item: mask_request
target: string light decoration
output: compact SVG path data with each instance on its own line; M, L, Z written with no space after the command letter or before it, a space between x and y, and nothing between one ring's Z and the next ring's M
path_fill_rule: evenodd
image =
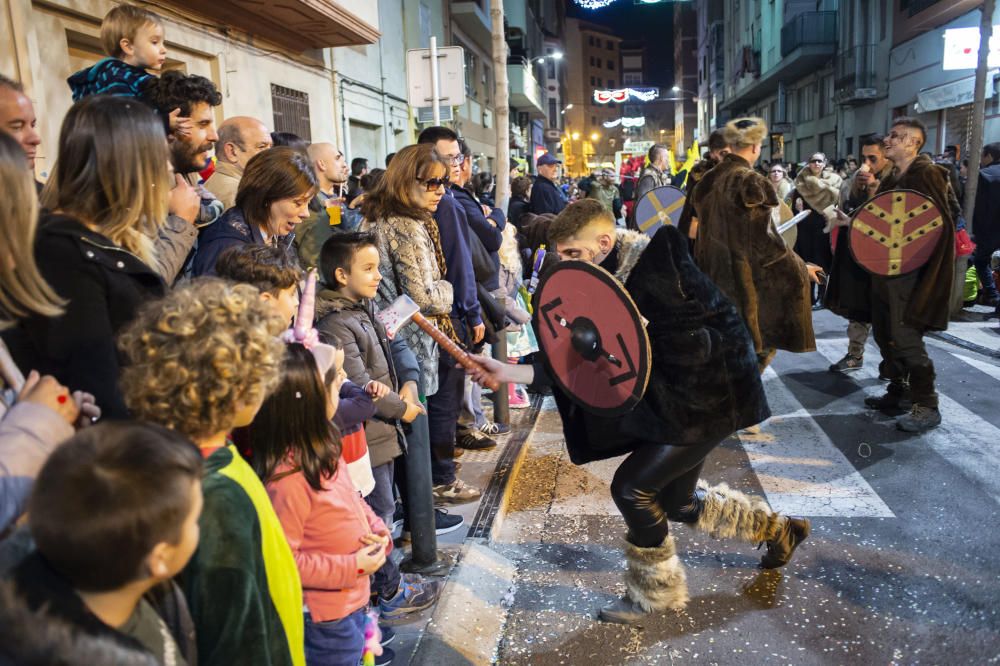
M620 103L626 102L630 97L642 101L646 102L654 100L659 97L659 89L655 87L649 87L645 88L631 88L608 90L594 90L593 97L596 102L602 104L607 104L611 102Z
M618 0L575 0L576 4L585 9L593 10L607 7Z
M640 116L641 117L625 117L609 121L603 123L604 127L611 128L621 125L624 127L629 128L641 127L645 125L645 118Z

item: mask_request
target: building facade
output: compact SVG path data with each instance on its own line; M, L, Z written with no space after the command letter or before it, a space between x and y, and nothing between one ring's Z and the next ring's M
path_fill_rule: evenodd
M216 110L216 122L237 114L259 118L271 129L298 133L312 140L331 140L338 136L339 110L329 47L373 45L380 36L378 4L336 0L292 0L279 4L257 3L250 9L228 1L203 3L192 0L163 1L149 7L163 19L168 56L165 67L208 77L218 86L224 100ZM108 0L7 0L8 11L0 15L0 33L12 36L0 42L0 71L22 82L34 103L42 141L36 161L37 176L46 178L54 163L60 124L72 101L66 78L105 57L99 44L100 22L114 4Z
M582 175L602 165L614 163L614 152L622 147L621 131L609 132L604 123L620 118L625 114L627 106L613 102L602 104L595 100L594 91L623 87L620 53L621 38L604 27L573 18L567 18L565 31L566 51L566 83L567 99L573 106L567 111L563 139L566 170L570 175Z
M674 28L673 44L674 48L674 83L671 91L664 91L664 95L673 98L674 120L674 136L672 144L675 154L680 159L699 137L697 96L698 92L698 48L697 15L695 8L691 3L677 2L674 6L673 24Z

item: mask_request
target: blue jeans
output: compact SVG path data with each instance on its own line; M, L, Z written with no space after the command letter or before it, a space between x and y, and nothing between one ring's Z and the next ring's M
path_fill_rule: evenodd
M430 433L432 480L434 486L452 483L455 479L454 453L455 449L457 420L464 397L464 370L455 367L457 362L445 352L441 350L438 367L439 390L427 399L428 424ZM468 343L465 323L458 319L452 318L452 322L463 343Z
M365 607L341 619L326 622L314 623L309 613L305 612L305 653L308 666L358 666L362 658L364 645L364 631L366 619Z
M375 479L375 488L365 499L375 514L382 519L391 532L395 501L393 491L394 461L389 462L372 468L373 475ZM401 578L398 566L389 555L382 566L372 575L372 591L381 599L393 598L399 588Z

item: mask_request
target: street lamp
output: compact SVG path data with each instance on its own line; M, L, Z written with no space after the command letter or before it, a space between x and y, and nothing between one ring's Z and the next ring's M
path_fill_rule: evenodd
M561 112L563 115L569 110L573 108L575 106L571 103L570 103L563 108Z
M590 136L591 141L596 141L600 138L600 134L597 132L593 132Z
M696 92L687 90L675 85L670 90L675 93L679 93L683 92L683 93L692 95L696 96L699 94Z
M578 132L573 132L571 136L574 141L579 140L580 138L580 133Z

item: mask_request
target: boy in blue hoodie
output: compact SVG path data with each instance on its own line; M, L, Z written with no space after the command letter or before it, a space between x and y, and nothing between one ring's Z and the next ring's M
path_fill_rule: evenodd
M102 21L100 38L102 46L109 57L104 58L92 66L75 73L68 80L74 102L94 94L135 97L155 107L148 98L150 88L156 85L158 74L166 59L164 29L160 19L154 12L129 4L122 4L111 9ZM184 133L185 123L188 119L179 117L180 109L174 109L168 114L170 131ZM166 110L155 109L162 114Z

